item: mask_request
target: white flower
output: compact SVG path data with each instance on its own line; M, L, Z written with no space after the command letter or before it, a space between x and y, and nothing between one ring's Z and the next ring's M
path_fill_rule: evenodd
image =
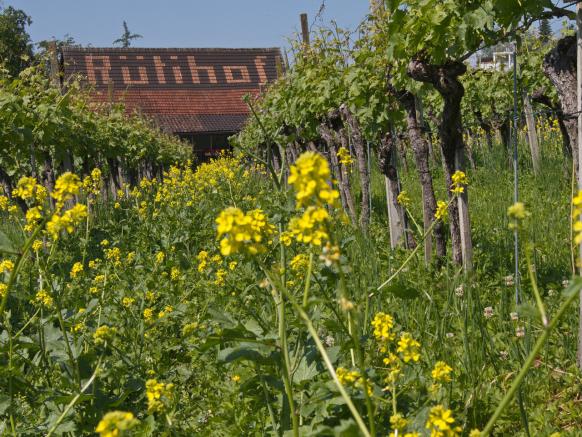
M510 315L512 321L517 321L519 318L518 313L516 312L511 312Z
M505 285L509 287L513 286L515 284L513 275L509 275L505 277L504 276Z
M523 338L525 335L525 328L523 327L518 327L516 330L516 336L519 338Z
M455 293L457 297L463 297L464 293L464 288L463 284L461 284L455 289Z
M493 309L490 305L489 307L484 308L484 317L489 319L490 318L493 316Z

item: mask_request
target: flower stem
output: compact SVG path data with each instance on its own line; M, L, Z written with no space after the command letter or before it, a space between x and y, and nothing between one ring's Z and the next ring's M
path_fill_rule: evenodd
M517 376L506 394L489 420L481 435L486 436L490 435L494 425L510 402L519 388L529 369L533 364L535 359L547 340L552 331L556 326L567 309L578 296L578 292L582 287L582 278L576 278L568 288L564 291L564 295L568 296L567 300L562 303L555 316L552 320L544 329L541 336L539 337Z

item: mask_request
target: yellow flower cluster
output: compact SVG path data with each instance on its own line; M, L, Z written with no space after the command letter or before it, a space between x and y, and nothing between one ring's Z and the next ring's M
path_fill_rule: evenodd
M57 240L61 231L65 230L69 233L73 232L76 225L77 225L88 216L86 205L77 204L70 209L66 211L61 215L55 213L48 222L46 226L47 233L50 235L53 240Z
M460 195L460 194L464 193L464 189L469 183L468 179L465 173L459 170L458 170L452 175L451 180L452 178L451 192L456 195Z
M198 266L197 268L200 273L204 272L208 264L208 259L209 255L207 251L202 250L198 253L197 258L198 262Z
M5 297L4 296L6 295L8 288L7 284L3 283L0 282L0 299Z
M371 323L374 329L373 334L376 340L380 343L391 341L395 339L395 333L391 330L394 326L394 322L393 318L389 315L382 312L378 312L375 316Z
M169 404L173 399L174 384L166 384L158 382L156 379L149 379L146 383L146 394L148 401L148 413L162 413L167 409Z
M334 205L335 201L339 198L339 193L331 187L329 182L331 174L327 161L321 154L309 151L302 154L290 168L290 175L288 181L294 188L296 195L297 208L313 206Z
M153 322L154 312L152 308L145 308L143 312L143 316L145 321L148 322Z
M449 382L452 380L450 375L453 369L444 362L442 361L436 361L434 368L431 373L433 379L437 382Z
M135 302L135 298L128 297L124 297L122 300L122 305L127 308L131 307Z
M59 210L63 207L65 202L72 199L72 197L78 194L81 186L81 182L78 176L70 172L67 172L63 174L56 180L55 187L51 195L56 201L56 209Z
M91 171L90 176L86 176L83 180L82 186L85 192L97 195L99 195L102 184L102 173L100 169L96 168Z
M0 211L7 211L10 205L8 197L4 196L5 195L0 195Z
M577 246L582 243L582 218L581 220L582 212L582 190L580 190L577 195L573 198L572 203L573 207L572 214L573 224L574 238L574 242Z
M448 215L448 207L446 202L444 201L440 200L438 201L437 202L437 208L435 214L435 218L438 220L445 221Z
M412 337L410 333L402 332L398 344L397 352L401 353L403 361L407 363L410 361L418 362L420 358L420 343Z
M309 263L309 259L307 255L303 254L298 254L291 260L289 265L290 265L291 270L297 273L299 273L303 271L308 268Z
M398 204L399 204L404 207L408 207L410 205L410 201L411 201L406 191L402 191L398 194L397 199Z
M124 432L133 428L139 424L139 420L136 419L132 413L121 411L113 411L104 415L96 427L95 432L100 434L100 437L123 437Z
M94 341L96 345L104 344L111 341L117 332L117 329L114 327L110 327L106 325L101 325L103 326L98 327L95 332L93 336Z
M426 423L426 429L430 430L431 434L431 437L457 437L462 431L461 427L453 425L455 421L452 415L452 411L440 405L431 408L428 419Z
M372 393L371 382L370 380L365 380L358 370L354 370L350 371L342 367L338 367L336 370L336 374L340 383L344 386L349 387L353 387L363 389L367 382L367 389L369 396Z
M14 264L11 260L5 259L0 261L0 273L11 273L14 268Z
M351 156L349 151L344 147L340 147L340 148L337 153L337 155L339 159L339 163L344 165L347 166L353 163L354 162L352 157Z
M18 180L17 187L13 190L12 194L14 197L18 197L24 200L30 200L39 204L42 204L45 200L47 196L47 192L43 185L38 183L36 179L32 177L23 177Z
M511 229L518 229L520 226L523 220L525 220L530 214L526 209L524 204L521 202L517 202L508 208L507 213L510 220L509 227Z
M309 206L300 217L293 217L289 224L289 230L293 236L297 239L297 241L316 246L321 246L325 241L329 239L329 235L326 229L326 222L329 217L329 215L326 209L322 207Z
M238 208L231 207L222 211L216 220L217 226L217 239L223 237L220 242L221 252L223 256L227 256L238 253L246 253L253 255L264 252L266 249L265 243L274 232L274 226L268 222L266 216L262 210L258 209L245 213Z
M70 275L72 278L76 278L83 272L84 268L82 263L80 262L76 262L72 267L70 274Z
M53 303L53 298L51 297L49 293L44 290L40 290L36 293L34 301L35 304L42 305L48 309L52 308L54 301Z

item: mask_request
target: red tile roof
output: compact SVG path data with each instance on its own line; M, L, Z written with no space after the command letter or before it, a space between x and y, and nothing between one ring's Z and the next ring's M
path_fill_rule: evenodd
M123 101L129 111L138 110L153 118L163 130L174 133L195 132L234 132L240 130L249 112L247 106L242 99L245 94L257 95L267 83L277 78L277 58L281 58L279 49L188 49L104 48L65 48L63 52L65 78L77 74L81 75L86 83L93 88L92 94L96 102Z

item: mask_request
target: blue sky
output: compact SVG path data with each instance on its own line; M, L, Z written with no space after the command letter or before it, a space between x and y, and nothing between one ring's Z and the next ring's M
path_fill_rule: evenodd
M313 22L323 0L167 0L162 2L158 0L3 0L0 4L21 9L32 17L33 23L29 30L32 40L36 42L54 37L58 39L68 34L83 45L108 46L122 34L122 21L127 20L130 31L143 35L142 39L134 40L134 46L153 47L287 47L287 39L300 29L299 14L305 12L309 14L309 22ZM342 27L355 28L365 16L369 4L369 0L326 0L322 18L326 23L333 19Z

